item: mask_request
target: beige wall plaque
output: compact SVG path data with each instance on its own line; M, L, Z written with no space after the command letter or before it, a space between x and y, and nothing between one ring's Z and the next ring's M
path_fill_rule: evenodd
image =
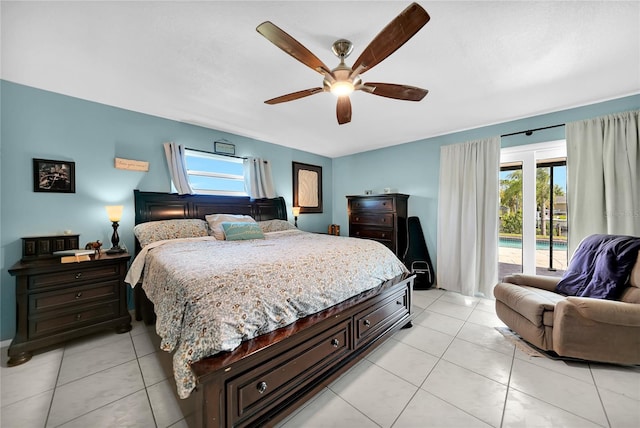
M138 171L145 171L145 172L149 170L149 162L119 158L115 158L115 168L120 169Z

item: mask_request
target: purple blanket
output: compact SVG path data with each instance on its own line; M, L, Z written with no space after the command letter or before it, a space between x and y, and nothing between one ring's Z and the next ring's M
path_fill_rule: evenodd
M631 236L599 234L586 237L580 244L572 258L568 268L557 286L556 291L562 294L570 296L588 297L613 300L617 300L625 286L638 255L640 248L640 238Z

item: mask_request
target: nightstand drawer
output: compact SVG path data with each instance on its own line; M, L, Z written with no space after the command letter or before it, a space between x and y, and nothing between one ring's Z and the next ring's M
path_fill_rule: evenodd
M102 320L108 320L115 317L118 313L118 300L104 304L94 305L87 305L79 307L74 311L68 311L64 313L54 312L49 313L49 316L40 316L29 320L29 338L31 339L68 330L70 331L81 327L85 325L93 324Z
M36 275L29 276L29 289L38 289L36 288L58 285L70 285L74 283L79 283L85 281L93 281L103 279L119 278L119 265L113 264L90 268L82 264L90 262L82 262L73 266L74 268L66 271L55 273Z
M31 314L34 315L44 311L67 308L72 305L84 304L90 302L117 300L120 284L118 279L110 281L94 284L62 289L57 291L38 293L33 294L29 296L29 309Z
M353 213L350 220L352 225L372 225L392 228L394 224L394 214L389 214L365 213Z
M364 198L362 199L352 200L350 204L350 209L353 211L357 210L378 211L394 211L394 199L390 197L383 197L379 198L372 198L368 199Z

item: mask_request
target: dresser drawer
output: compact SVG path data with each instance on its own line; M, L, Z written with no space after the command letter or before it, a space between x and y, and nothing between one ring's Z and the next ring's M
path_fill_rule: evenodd
M34 293L29 296L29 310L32 315L45 311L68 308L70 306L83 304L100 301L108 301L118 299L119 285L119 280L115 279L110 281L103 282L95 284L73 287L51 292Z
M367 198L351 200L349 208L353 211L361 210L374 211L395 211L394 203L394 199L391 197L381 197L379 198Z
M293 348L275 357L258 369L254 369L227 382L228 412L230 416L230 425L235 426L239 422L250 425L251 417L257 412L268 407L281 404L290 396L310 382L317 376L329 365L347 355L351 349L351 321L347 320L320 334L317 339Z
M108 320L117 316L118 312L118 300L96 305L89 305L79 306L74 310L62 312L60 311L54 311L47 313L47 316L37 316L29 320L29 338L32 339L45 336L56 333L73 330L81 327L85 325L90 325L103 320Z
M393 239L394 235L393 231L388 229L375 228L359 226L354 226L350 229L352 237L364 238L373 239L381 241L390 241Z
M365 344L370 337L377 337L380 331L391 327L400 319L409 313L409 289L405 288L364 311L358 314L355 319L356 325L356 329L355 338L356 348Z
M84 281L92 281L104 279L119 278L119 265L113 264L90 268L84 267L79 262L78 266L74 266L76 269L54 273L33 275L29 276L29 280L28 285L29 289L35 289L43 287L59 285L69 285L73 283L80 283Z
M392 228L394 224L394 214L362 213L352 213L350 220L351 224L356 225L375 225L375 226Z

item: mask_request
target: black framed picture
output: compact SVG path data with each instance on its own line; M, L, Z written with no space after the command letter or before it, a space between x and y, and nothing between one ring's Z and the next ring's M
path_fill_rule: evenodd
M300 207L300 213L323 213L322 181L322 167L298 162L292 162L293 168L293 207Z
M75 162L41 159L33 158L34 192L74 193L75 193Z

